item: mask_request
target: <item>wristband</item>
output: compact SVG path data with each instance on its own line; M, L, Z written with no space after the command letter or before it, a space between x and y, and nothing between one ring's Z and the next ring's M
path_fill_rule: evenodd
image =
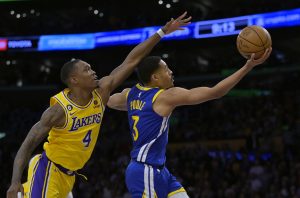
M165 35L165 34L161 28L156 32L162 39L164 37Z

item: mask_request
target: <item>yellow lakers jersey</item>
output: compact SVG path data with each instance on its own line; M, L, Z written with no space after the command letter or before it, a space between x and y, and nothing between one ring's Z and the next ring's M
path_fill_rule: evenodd
M67 169L75 171L76 170L81 169L90 157L95 146L99 132L105 108L99 94L96 90L92 92L93 97L86 106L80 106L69 99L68 96L69 89L65 89L50 99L50 106L59 103L64 109L66 117L66 122L62 128L53 127L49 133L48 140L44 145L44 149L48 158L55 163L59 164Z

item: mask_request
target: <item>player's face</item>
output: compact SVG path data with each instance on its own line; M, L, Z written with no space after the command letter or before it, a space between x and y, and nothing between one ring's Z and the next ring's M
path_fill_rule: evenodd
M160 88L166 89L174 86L173 81L174 83L174 78L173 73L169 68L167 64L162 60L159 63L159 69L157 70L158 80L158 84Z
M95 71L92 70L90 65L87 63L83 61L81 61L77 63L76 68L75 75L77 87L78 86L82 88L93 88L93 89L97 87L97 78L98 78L95 72Z

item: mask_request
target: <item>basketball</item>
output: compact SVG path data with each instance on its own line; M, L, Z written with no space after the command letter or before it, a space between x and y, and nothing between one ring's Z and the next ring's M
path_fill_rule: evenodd
M249 26L244 28L239 34L237 38L237 42L236 42L238 50L241 55L247 59L250 59L252 53L255 53L255 59L257 59L261 57L264 53L266 49L270 47L272 44L271 36L267 30L261 26L253 25L254 26Z

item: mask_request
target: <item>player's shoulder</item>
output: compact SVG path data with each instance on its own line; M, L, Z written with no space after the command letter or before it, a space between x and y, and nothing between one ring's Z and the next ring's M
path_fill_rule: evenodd
M58 127L62 126L66 119L66 115L64 110L63 107L59 106L61 105L57 103L52 106L48 107L43 113L41 117L39 122L41 125L42 126L51 128L52 127Z
M187 91L188 91L187 89L180 87L172 87L167 89L166 89L160 93L157 97L156 101L161 104L166 105L176 106L178 101L178 100L182 100L184 98L188 97Z
M129 94L131 90L131 88L126 88L122 90L121 94L124 98L125 96L127 100Z
M130 88L124 88L121 93L125 94L129 94L127 93L132 89Z
M66 115L65 114L64 108L62 107L60 103L57 103L52 106L48 107L44 112L42 116L42 120L48 121L48 122L50 121L55 123L59 121L59 120L63 120L64 119Z
M186 91L186 89L181 87L173 87L166 89L163 91L162 92L160 95L162 97L168 97L173 96L179 94L180 94L185 91Z
M99 88L103 91L110 90L112 84L113 78L112 76L105 76L101 78L98 82L98 88Z
M61 103L57 103L53 105L48 108L45 110L48 111L52 113L56 113L61 114L59 113L64 113L64 108Z

